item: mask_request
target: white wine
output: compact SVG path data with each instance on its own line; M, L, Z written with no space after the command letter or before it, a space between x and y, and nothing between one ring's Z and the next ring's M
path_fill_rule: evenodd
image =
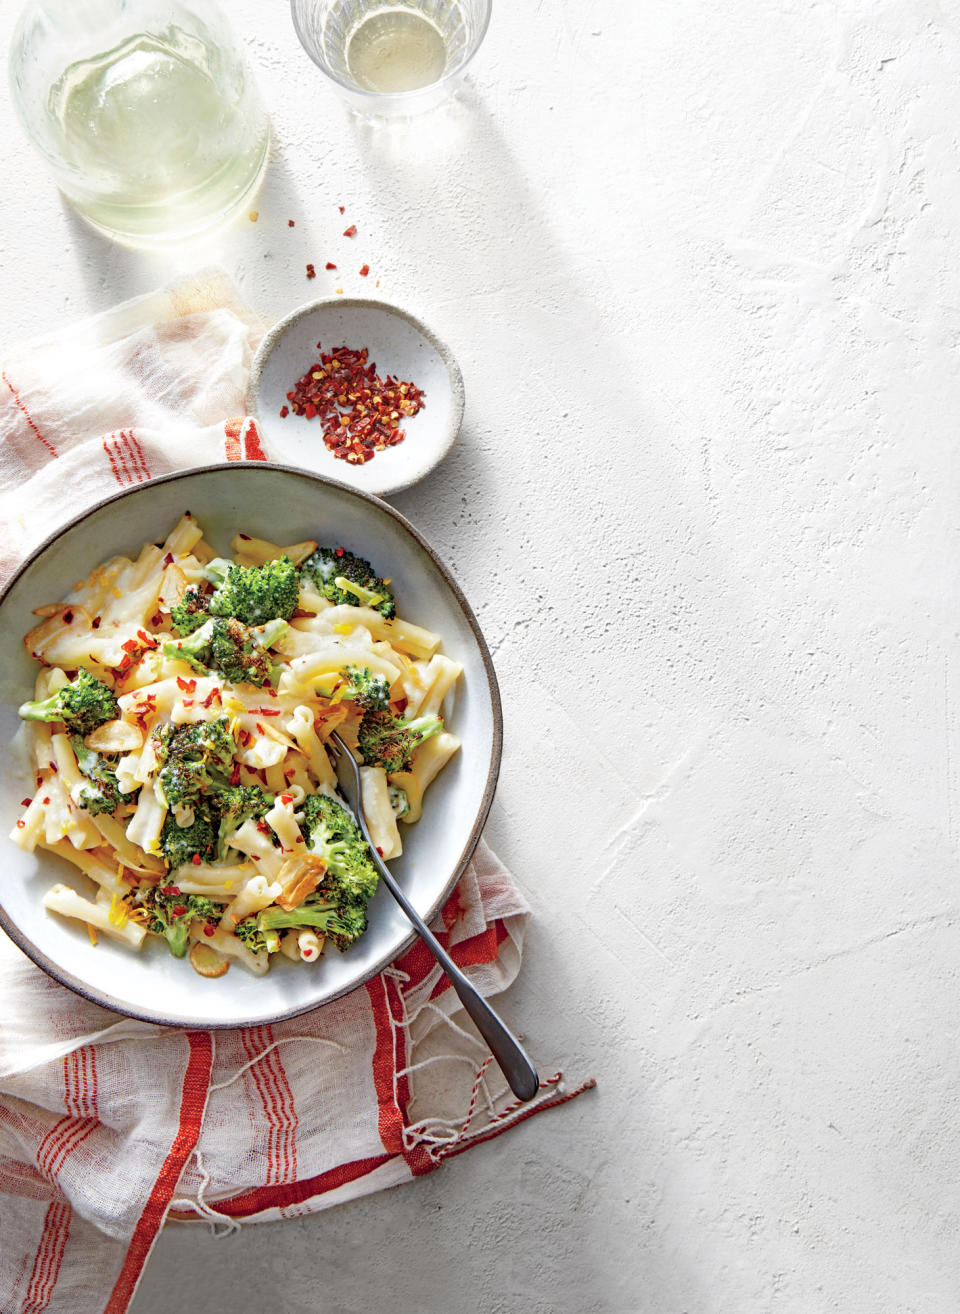
M110 51L70 64L50 89L48 107L67 172L61 185L93 224L112 235L151 242L176 240L207 227L242 203L258 184L266 159L270 131L255 89L235 62L224 63L218 47L174 25L159 33L132 35Z
M447 60L447 51L443 36L435 24L417 10L403 7L377 9L365 16L349 37L346 49L346 66L355 83L366 90L382 93L395 93L415 90L435 83L443 75Z

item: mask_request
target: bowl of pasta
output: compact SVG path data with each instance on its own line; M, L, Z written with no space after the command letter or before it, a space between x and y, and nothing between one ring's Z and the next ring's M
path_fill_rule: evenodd
M492 802L500 760L501 716L495 673L475 617L451 575L414 528L385 502L304 470L253 462L208 467L155 479L102 502L58 532L25 563L0 597L4 654L0 714L11 749L0 768L0 804L7 833L0 925L34 962L63 984L109 1009L163 1025L238 1026L279 1020L335 999L376 974L413 940L410 925L378 882L366 845L340 795L327 741L336 730L360 762L364 808L373 841L424 918L437 913L470 859Z

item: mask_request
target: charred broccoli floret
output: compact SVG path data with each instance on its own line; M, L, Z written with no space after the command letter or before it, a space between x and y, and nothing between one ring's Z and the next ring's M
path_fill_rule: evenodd
M342 548L318 547L302 565L301 574L321 595L337 605L363 605L378 611L387 618L394 617L396 609L393 595L386 582L376 574L370 562Z
M205 571L207 578L217 586L208 600L208 609L211 616L232 617L250 626L262 625L277 618L288 620L297 607L299 595L299 579L297 570L286 555L260 566L242 566L218 558L208 564Z
M201 592L195 587L188 590L181 601L171 609L171 620L174 631L182 637L189 636L207 622L209 615L209 607L210 595Z
M218 819L215 810L199 799L191 803L194 820L187 826L179 826L173 813L167 813L159 839L162 854L170 869L174 870L192 861L196 855L202 861L210 860L214 855L218 831Z
M215 926L219 921L222 909L207 898L200 896L182 894L176 886L163 886L145 888L138 904L144 908L148 914L147 926L149 930L166 938L171 952L175 957L182 958L187 953L190 926L193 921L199 920Z
M275 619L260 627L250 627L233 618L212 617L189 637L163 644L163 655L183 660L203 672L215 670L226 680L236 683L248 683L260 686L271 681L276 671L267 649L289 629L285 620Z
M258 820L263 818L274 802L274 796L254 785L235 785L216 792L215 799L220 816L217 844L217 858L222 861L226 856L227 840L250 818Z
M85 669L81 668L75 679L58 690L46 700L27 701L19 707L20 718L44 721L62 721L68 729L82 736L88 734L102 724L119 716L119 707L116 697L110 689Z
M345 902L334 894L325 896L317 892L291 911L272 906L247 920L253 925L241 936L256 953L259 948L267 948L270 942L269 938L286 929L314 929L322 936L332 940L341 950L349 947L362 935L367 923L365 904ZM237 928L237 933L241 934L242 921Z
M353 702L366 710L386 710L389 700L389 681L381 674L374 674L366 667L357 667L347 666L341 674L346 686L342 693L342 699Z
M388 711L367 711L362 718L358 733L358 745L365 764L382 767L388 773L410 770L413 753L423 741L442 730L443 724L441 717L432 714L407 721L393 715Z
M101 754L87 748L79 736L71 734L70 739L81 773L86 777L86 782L76 791L75 802L92 815L115 812L123 797L119 789L115 768L116 755Z
M315 916L326 918L324 932L341 948L348 947L366 927L366 904L377 888L378 874L370 859L368 847L352 814L336 800L324 794L315 794L305 798L301 826L309 849L323 860L327 870L316 891L307 898L301 908L312 909ZM279 929L279 923L272 922L273 929Z
M235 745L227 726L226 716L213 721L161 726L154 731L154 747L159 767L156 777L156 784L163 802L169 807L190 807L200 793L216 787L226 787L231 769Z

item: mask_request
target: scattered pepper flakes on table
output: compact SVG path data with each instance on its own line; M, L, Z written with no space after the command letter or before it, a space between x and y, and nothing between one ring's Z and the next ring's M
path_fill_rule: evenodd
M348 228L344 230L343 235L344 237L352 238L356 236L358 230L355 224L351 224Z
M338 209L340 214L344 214L346 208L342 205L338 205Z
M406 434L400 426L401 418L415 416L425 405L424 392L412 382L400 380L392 375L378 376L375 362L369 362L369 348L340 347L329 353L322 352L322 343L318 342L319 360L310 367L286 395L293 412L307 419L320 418L324 443L333 456L353 464L362 464L372 459L376 452L404 441ZM284 406L281 416L290 411Z
M292 228L295 227L295 221L292 219L288 219L288 227Z
M328 261L325 265L325 270L336 270L337 268L336 264L332 262Z
M306 264L306 275L307 279L312 279L316 277L316 272L315 268L313 264Z
M369 276L370 268L368 264L364 264L359 271L360 276L365 277Z

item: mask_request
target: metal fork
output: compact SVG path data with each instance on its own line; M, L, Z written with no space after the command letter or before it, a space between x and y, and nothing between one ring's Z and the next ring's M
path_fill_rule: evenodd
M371 857L384 883L446 974L464 1007L487 1044L517 1098L524 1101L531 1100L538 1091L539 1081L536 1069L516 1038L447 953L412 905L380 856L370 836L362 804L362 785L359 768L352 752L335 730L327 740L340 766L350 768L349 783L353 789L344 787L343 772L339 772L341 786L369 846Z

